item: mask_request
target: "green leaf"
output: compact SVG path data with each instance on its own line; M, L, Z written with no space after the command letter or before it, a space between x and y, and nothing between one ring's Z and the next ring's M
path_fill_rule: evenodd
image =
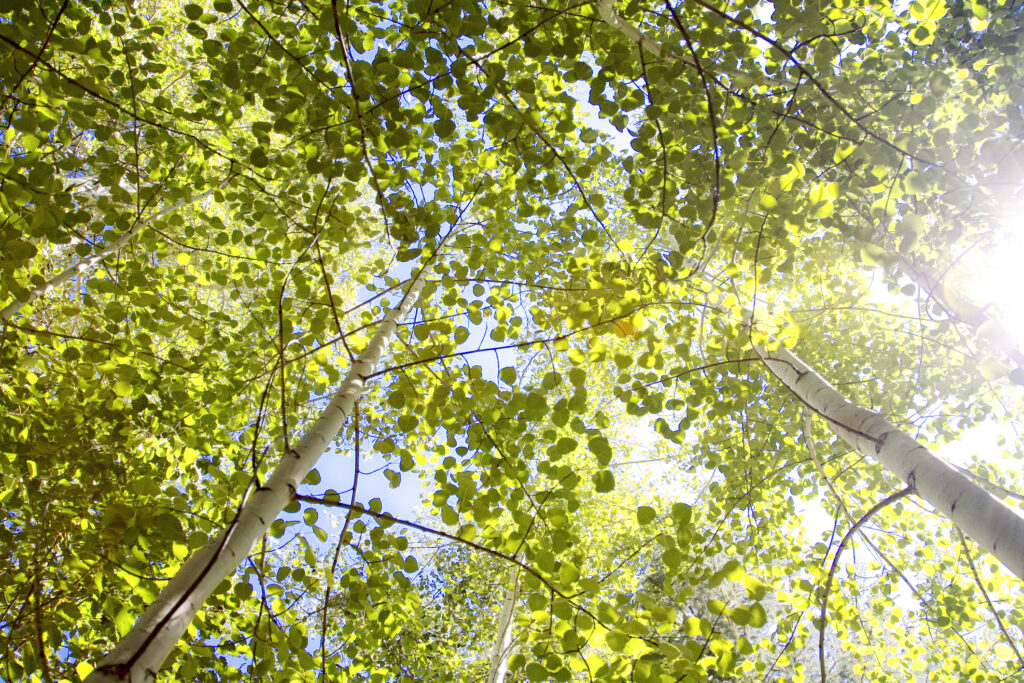
M724 580L728 580L732 582L741 582L746 576L746 571L742 564L737 560L731 559L717 572L713 575L709 582L710 586L717 586Z
M114 616L114 622L115 628L119 636L124 636L129 632L134 624L135 618L127 609L122 609Z
M656 519L657 515L656 511L650 506L643 505L636 508L636 518L640 525L647 525Z
M1007 374L1007 370L997 361L989 359L985 359L978 363L978 367L979 371L986 380L995 380Z
M576 450L578 443L576 440L569 437L561 437L549 450L549 454L553 456L561 456L569 454Z
M441 516L442 522L448 526L454 526L458 524L459 518L456 512L450 506L443 506L441 509Z
M266 168L269 164L269 160L264 149L256 146L250 153L249 160L252 165L257 168Z
M409 452L406 451L401 454L400 461L400 471L405 472L412 471L415 466L415 462L412 456Z
M613 454L607 439L602 436L590 438L588 443L588 447L595 456L600 467L606 467L611 461Z
M596 492L601 493L606 493L612 491L615 487L615 482L614 477L610 471L604 470L593 475L592 478Z
M682 503L676 503L672 505L672 515L675 521L677 531L681 532L685 531L689 528L692 516L692 506Z
M627 634L620 631L610 631L605 636L605 640L607 644L613 651L620 652L624 651L630 640L630 636Z
M223 45L217 41L209 39L203 41L203 49L207 56L212 58L220 55L223 51Z
M37 254L38 250L30 243L20 239L10 239L4 243L4 249L5 259L15 262L25 261L31 258Z
M549 680L549 674L546 668L545 668L536 662L531 662L526 665L525 672L529 681L536 683Z
M442 119L434 123L434 131L439 138L446 139L451 137L455 132L456 128L454 122L449 119Z
M766 625L768 621L768 616L764 607L759 603L755 603L749 607L749 625L754 628L760 628Z

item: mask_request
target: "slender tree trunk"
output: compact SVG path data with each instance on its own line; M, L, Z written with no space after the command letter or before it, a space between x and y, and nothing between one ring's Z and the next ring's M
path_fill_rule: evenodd
M599 0L597 4L598 14L605 23L621 33L631 41L637 44L657 58L663 57L663 52L659 43L643 34L640 30L627 21L621 18L615 11L614 0ZM685 56L682 61L688 65L693 67L693 59ZM668 57L669 61L674 58Z
M96 204L101 198L111 196L111 191L102 185L97 175L87 175L68 179L66 190L77 195L78 199L85 198L89 203ZM118 183L118 187L129 194L134 194L138 192L138 188L121 178Z
M342 428L364 388L364 383L387 348L399 321L404 318L415 304L425 283L428 267L424 266L416 275L400 303L384 319L370 342L355 362L330 402L304 436L288 451L266 481L254 490L230 525L191 556L141 617L132 629L99 664L85 683L148 683L154 681L160 668L206 599L223 580L232 574L287 504L293 500L301 482Z
M487 683L504 683L508 668L508 661L511 650L513 629L512 624L516 605L519 595L519 572L517 568L514 573L511 585L507 588L496 631L495 641L492 651Z
M877 413L851 402L791 352L783 348L770 352L757 348L758 352L771 372L804 404L828 422L833 431L858 451L875 459L889 471L903 480L920 496L1020 578L1024 579L1024 518L932 453L925 447Z
M99 250L66 269L47 281L30 289L23 297L12 302L0 310L0 323L8 321L24 307L32 303L40 297L72 279L94 268L108 256L120 250L143 228L177 211L185 206L199 201L211 195L215 190L211 189L205 192L185 198L166 207L156 214L144 220L140 220L130 229L117 238L107 243Z

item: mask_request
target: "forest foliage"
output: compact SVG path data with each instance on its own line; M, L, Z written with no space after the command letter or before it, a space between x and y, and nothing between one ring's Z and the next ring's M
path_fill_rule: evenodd
M88 677L192 554L225 528L298 443L417 275L425 282L335 441L270 528L200 609L160 673L159 681L486 681L503 601L513 594L509 681L1014 681L1024 668L1024 603L1019 580L870 457L852 448L773 376L760 351L789 348L855 403L878 412L932 450L987 429L1004 447L954 464L1019 512L1022 472L1017 430L1024 359L997 307L969 300L970 254L999 246L1024 184L1024 34L1019 3L976 0L853 1L445 0L319 2L12 0L0 8L0 409L0 680L77 681ZM418 480L427 500L418 519L395 518L385 498L357 506L359 475L380 469L399 494Z

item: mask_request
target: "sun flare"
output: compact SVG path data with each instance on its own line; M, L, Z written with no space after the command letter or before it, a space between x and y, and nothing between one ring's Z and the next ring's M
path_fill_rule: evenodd
M1014 213L1005 215L1001 223L999 233L988 246L965 255L961 270L963 292L970 301L984 308L1006 330L1019 346L1024 336L1024 206Z

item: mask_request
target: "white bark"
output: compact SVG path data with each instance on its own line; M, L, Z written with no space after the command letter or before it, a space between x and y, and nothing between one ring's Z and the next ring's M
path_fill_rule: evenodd
M107 243L98 251L74 264L44 283L34 287L20 299L15 300L0 310L0 323L9 320L24 307L32 303L40 297L72 279L94 268L108 256L123 248L138 232L147 226L177 211L185 206L199 201L211 195L215 190L211 189L205 192L185 198L166 207L154 215L144 220L137 221L135 225L117 238Z
M75 194L93 204L97 203L100 199L111 195L111 190L101 184L98 176L92 175L75 177L68 180L66 190ZM117 184L121 189L130 194L134 194L139 190L136 186L128 182L122 178Z
M222 581L233 573L283 509L294 497L301 482L342 428L364 388L364 383L387 348L399 320L405 317L418 299L425 282L428 270L425 266L415 277L401 302L383 320L374 336L354 364L328 405L302 438L284 456L270 476L243 505L233 523L191 556L141 617L133 628L99 664L85 683L149 683L155 680L159 669L206 599Z
M495 643L492 649L487 683L504 683L508 668L508 661L512 646L512 637L513 633L512 624L515 608L519 595L519 571L515 570L511 586L506 591L496 631Z
M1024 518L983 489L877 413L851 402L786 348L770 352L757 348L758 352L772 373L803 403L828 422L833 431L860 452L877 460L890 472L905 481L914 491L1017 576L1024 579Z
M614 0L599 0L597 6L599 15L604 22L624 35L632 41L636 43L656 57L662 58L662 51L659 43L649 38L629 22L623 19L614 11ZM690 66L694 66L692 59L685 56L682 61ZM668 61L673 61L670 56Z

